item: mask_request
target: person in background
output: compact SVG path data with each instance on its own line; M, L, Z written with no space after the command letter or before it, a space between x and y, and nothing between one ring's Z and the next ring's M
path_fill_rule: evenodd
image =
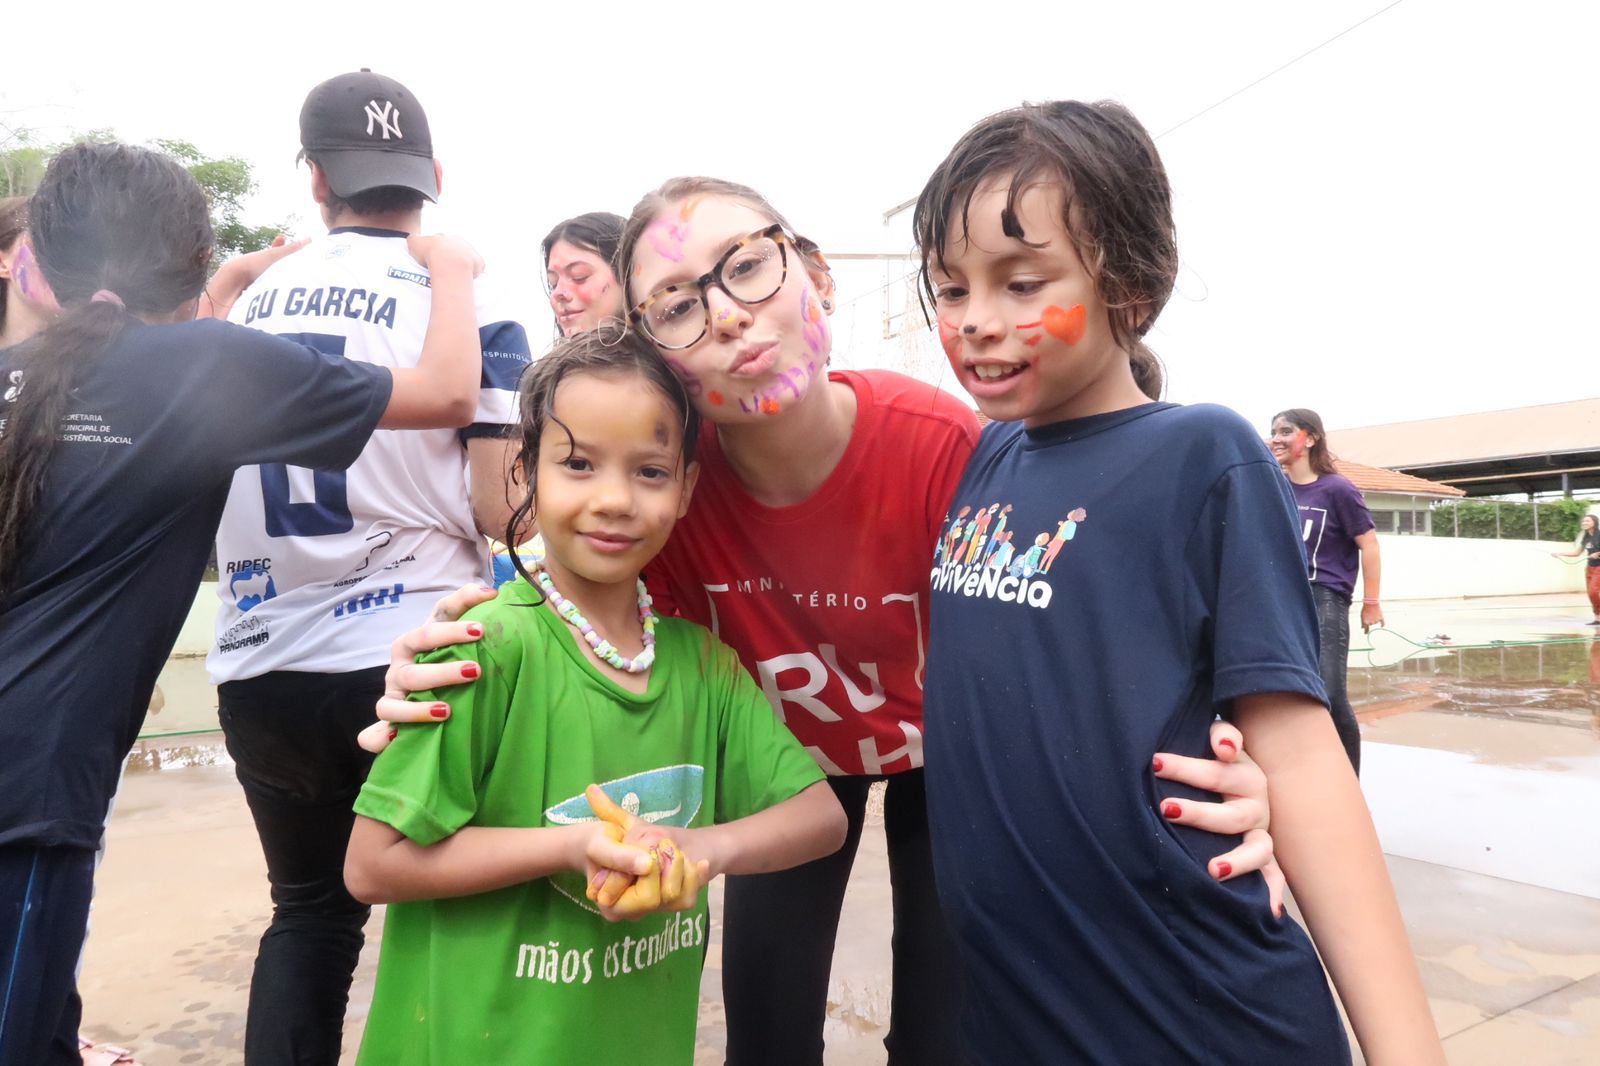
M1581 520L1579 537L1574 547L1566 552L1551 552L1552 556L1569 558L1584 557L1588 561L1585 569L1587 593L1594 618L1585 624L1592 626L1600 626L1600 520L1593 514L1585 514Z
M560 335L570 337L575 333L594 328L607 318L620 319L623 308L623 286L618 284L614 264L625 221L621 216L606 212L591 212L562 221L547 234L542 243L550 302Z
M378 695L393 633L424 620L439 593L489 576L487 534L505 537L512 506L508 484L515 387L530 355L519 302L497 292L490 277L474 284L474 331L478 344L474 414L467 427L375 435L347 470L308 469L271 462L238 470L216 539L219 570L216 638L206 666L218 688L219 720L262 845L274 909L254 962L245 1035L245 1059L253 1066L334 1066L340 1056L343 1018L369 908L350 897L341 876L355 799L372 761L354 740ZM431 278L406 255L408 236L421 231L424 204L439 196L442 169L433 157L427 116L414 94L395 80L364 70L331 78L310 90L300 113L300 133L312 197L329 232L270 268L234 303L232 321L318 347L351 363L398 370L416 366L432 323Z
M1320 669L1340 740L1358 774L1360 765L1360 729L1348 697L1349 614L1358 569L1362 578L1363 592L1360 616L1363 631L1385 624L1380 602L1381 563L1377 532L1361 492L1336 470L1319 414L1311 409L1289 409L1276 414L1271 424L1269 447L1290 483L1299 511L1300 529L1318 617L1320 644Z
M32 336L45 327L55 303L40 273L27 238L27 197L0 198L0 348L10 347Z

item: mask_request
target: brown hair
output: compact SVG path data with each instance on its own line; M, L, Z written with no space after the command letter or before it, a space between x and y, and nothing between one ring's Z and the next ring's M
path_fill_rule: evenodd
M66 148L54 158L29 205L29 236L42 273L63 310L47 329L14 349L14 364L24 378L4 412L5 426L0 436L0 601L9 593L18 570L28 522L39 502L71 388L83 370L106 351L139 314L169 314L201 293L214 240L205 195L193 177L171 157L148 149L112 143L85 143ZM121 303L91 300L102 289L114 294Z
M615 272L623 286L625 315L636 301L631 289L634 252L643 233L656 218L671 205L693 198L711 196L735 199L783 227L794 239L794 247L809 268L825 273L829 269L816 243L795 233L793 226L760 193L745 185L727 180L701 176L687 176L670 179L643 197L633 209L623 228L614 266Z
M609 319L595 328L560 340L549 353L529 366L518 387L520 420L516 432L520 445L513 468L515 480L526 486L526 492L507 523L503 542L514 546L520 531L536 518L536 485L541 436L550 422L568 428L555 416L554 405L558 387L566 379L586 374L640 377L660 391L680 420L682 435L682 474L695 460L701 418L689 399L685 387L645 337ZM530 585L537 586L514 549L509 554L514 567Z
M0 198L0 252L9 251L25 232L27 224L27 197L16 197ZM7 292L10 282L5 278L0 278L0 331L4 331L5 321Z
M929 263L943 267L953 217L959 208L961 234L966 232L971 199L992 175L1010 174L1002 225L1007 235L1028 243L1014 212L1018 198L1031 185L1058 178L1066 187L1063 226L1108 308L1113 338L1129 355L1135 381L1150 399L1159 399L1165 381L1160 359L1142 340L1172 293L1179 264L1169 181L1151 136L1131 113L1117 102L1054 101L1020 106L986 117L966 133L937 167L917 199L912 229L924 257L919 273L925 312L934 300Z
M1320 415L1313 409L1284 409L1270 420L1274 423L1281 419L1316 438L1316 443L1308 450L1308 458L1313 471L1320 475L1336 474L1335 458L1328 446L1326 433Z

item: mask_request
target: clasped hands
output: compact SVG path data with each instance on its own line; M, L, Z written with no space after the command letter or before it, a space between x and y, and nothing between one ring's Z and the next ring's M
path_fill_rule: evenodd
M598 785L589 785L585 794L599 821L600 832L592 839L585 858L586 895L609 920L634 919L650 913L687 910L695 905L701 888L709 878L709 862L692 860L664 829L642 820L622 809ZM648 859L642 868L635 855L632 873L615 868L615 849L594 846L600 840L637 851Z

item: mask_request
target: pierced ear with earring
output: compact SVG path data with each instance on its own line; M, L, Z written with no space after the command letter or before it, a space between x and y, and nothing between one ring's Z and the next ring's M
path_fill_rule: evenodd
M825 298L821 300L821 305L824 311L828 312L833 309L833 305L830 299Z

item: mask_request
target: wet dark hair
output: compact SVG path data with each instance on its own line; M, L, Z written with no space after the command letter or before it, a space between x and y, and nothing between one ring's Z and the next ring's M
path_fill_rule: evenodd
M29 234L38 264L63 311L47 329L14 349L14 364L23 374L23 386L3 411L6 422L0 438L0 598L8 594L17 571L25 525L38 505L69 392L83 369L102 355L139 314L168 315L202 292L213 243L207 201L199 185L180 164L160 152L116 143L77 144L56 155L29 204ZM90 300L100 289L114 293L123 304Z
M682 434L681 475L694 460L701 421L682 383L645 337L607 320L595 328L558 341L551 351L528 368L519 384L519 449L513 467L513 479L526 486L525 494L508 521L503 543L516 545L519 531L537 517L535 500L540 441L545 427L552 422L568 430L553 413L557 390L563 381L582 375L641 378L657 389L678 414ZM508 553L514 567L530 585L537 586L514 549Z
M1159 399L1165 380L1160 360L1142 340L1172 293L1179 264L1169 181L1151 136L1131 113L1117 102L1054 101L1020 106L986 117L966 133L937 167L917 199L912 229L923 256L919 277L925 314L935 302L929 264L943 268L945 252L954 232L965 234L972 197L989 178L1009 173L1009 190L1001 221L1005 234L1029 244L1015 214L1017 200L1030 185L1058 180L1066 186L1063 226L1108 308L1113 339L1128 352L1135 381L1150 399ZM959 230L950 224L959 212Z
M617 276L623 285L625 315L637 301L631 290L634 252L645 230L672 204L701 197L724 197L738 200L775 223L782 225L785 231L794 237L794 248L809 269L827 273L829 269L817 243L795 233L794 227L760 193L745 185L727 180L701 176L687 176L670 179L640 200L626 221L614 265Z
M27 224L27 197L0 198L0 252L9 251L25 232ZM5 322L7 291L10 284L9 279L0 278L0 331L4 330Z
M590 212L564 220L556 225L544 238L541 246L544 265L548 271L551 251L556 243L563 241L597 254L614 270L625 221L622 216L609 212Z
M335 217L346 212L358 215L386 214L392 212L416 210L423 206L427 198L422 192L405 186L377 186L346 197L341 197L334 193L330 186L328 200L322 205ZM325 169L314 154L302 151L299 158L309 163L314 163L326 173Z
M1326 433L1320 415L1314 410L1301 408L1284 410L1273 416L1271 423L1275 424L1280 419L1315 437L1317 442L1308 449L1308 458L1313 471L1321 475L1336 474L1335 458L1328 446Z

